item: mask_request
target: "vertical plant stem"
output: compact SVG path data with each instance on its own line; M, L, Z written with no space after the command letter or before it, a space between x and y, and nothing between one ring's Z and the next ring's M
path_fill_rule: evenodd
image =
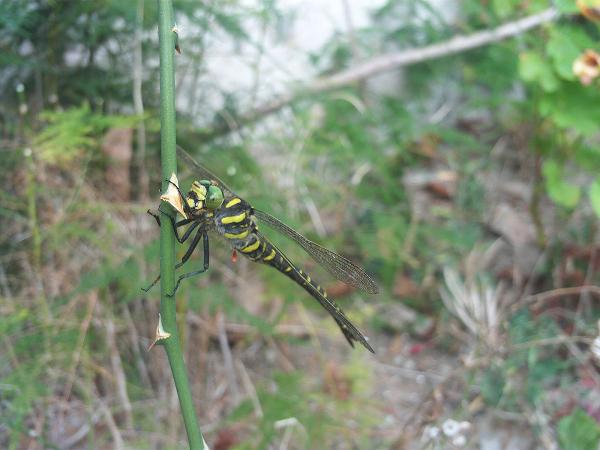
M160 244L161 278L161 320L164 330L171 334L168 338L162 341L166 350L178 396L188 438L190 449L197 450L207 449L199 428L181 348L179 334L176 321L176 298L167 296L174 290L175 242L175 236L169 220L163 220L161 224ZM176 144L174 78L174 37L173 29L174 23L172 5L171 0L158 0L159 30L160 60L160 94L161 116L161 156L163 187L163 192L167 187L167 181L176 170Z
M136 11L136 25L134 37L134 57L132 79L133 77L133 101L135 114L139 117L139 121L136 127L136 134L137 146L135 156L135 160L137 169L138 181L140 188L139 199L144 200L148 198L148 187L149 189L148 175L145 163L146 141L146 131L143 117L144 109L142 94L143 69L142 36L143 30L144 0L138 0Z
M25 153L27 169L26 176L27 189L26 187L28 219L32 237L32 266L35 276L37 304L40 314L45 326L48 326L51 320L51 313L44 287L42 272L42 238L38 215L36 176L36 167L30 149L26 149ZM44 344L48 351L48 340L44 338Z

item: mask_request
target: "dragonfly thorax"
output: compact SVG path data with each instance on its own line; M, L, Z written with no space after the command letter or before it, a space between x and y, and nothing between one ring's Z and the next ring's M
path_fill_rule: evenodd
M219 208L222 204L224 199L223 191L213 182L206 180L202 180L198 181L194 181L191 186L187 194L186 199L187 206L196 212L203 210L203 209L212 210Z

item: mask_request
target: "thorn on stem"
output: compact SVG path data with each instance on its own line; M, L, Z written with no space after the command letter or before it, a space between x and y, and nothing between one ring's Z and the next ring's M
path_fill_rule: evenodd
M149 351L156 345L158 345L162 343L161 341L163 341L167 339L171 336L171 334L164 330L163 326L162 325L161 316L159 313L159 319L156 331L155 338L151 345L149 346L148 351Z
M174 48L178 55L181 55L181 48L179 45L179 37L178 32L179 30L177 25L175 24L172 29L171 31L175 34L175 39Z

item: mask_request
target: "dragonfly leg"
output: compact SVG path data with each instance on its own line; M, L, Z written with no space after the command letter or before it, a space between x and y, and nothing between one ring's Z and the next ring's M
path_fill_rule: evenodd
M167 295L170 297L174 296L182 280L201 274L208 270L209 266L209 244L208 235L205 230L199 229L197 234L195 238L194 237L194 242L199 241L200 237L204 238L203 239L203 244L204 264L202 269L194 271L180 275L177 281L174 289L172 293ZM192 245L197 246L197 242L196 245L193 242L190 248Z
M156 221L159 227L160 227L160 219L159 215L153 212L149 209L147 210L147 214L151 215Z
M206 234L199 228L195 236L181 260L175 267L175 270L179 268L188 261L194 250L197 246L202 236ZM189 235L190 229L186 230L186 235ZM195 224L190 227L191 229L195 228ZM189 236L184 236L186 240Z
M145 288L144 287L140 288L145 292L149 292L148 291L153 288L160 279L160 273L151 284Z
M197 222L192 223L184 233L182 237L180 238L179 238L176 227L174 228L176 236L177 239L179 243L183 244L190 236L194 230L201 223L197 221Z
M176 238L179 243L183 243L192 232L187 229L184 235L185 238L179 236L178 229L179 228L190 223L194 221L194 219L183 219L177 222L176 222L174 218L163 211L159 207L159 212L160 212L168 217L173 227L174 232L176 236ZM147 213L152 216L153 216L159 226L161 223L159 214L154 213L150 210L148 210Z
M199 241L201 235L199 233L186 252L186 253L182 259L175 267L175 269L180 267L188 260ZM183 243L188 239L192 232L201 222L196 222L191 225L185 232L183 236L179 238L177 231L176 225L173 220L173 224L177 240L181 243ZM160 273L151 284L147 287L141 289L145 292L148 292L160 279ZM147 211L156 218L159 223L160 220L159 216ZM184 226L187 222L180 225L178 226Z

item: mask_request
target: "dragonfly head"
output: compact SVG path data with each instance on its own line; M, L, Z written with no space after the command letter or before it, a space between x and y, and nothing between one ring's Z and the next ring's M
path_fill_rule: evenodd
M189 207L194 210L201 210L205 208L209 210L213 210L219 208L223 202L224 198L223 191L217 186L210 181L206 180L202 180L193 182L187 195L186 201Z

